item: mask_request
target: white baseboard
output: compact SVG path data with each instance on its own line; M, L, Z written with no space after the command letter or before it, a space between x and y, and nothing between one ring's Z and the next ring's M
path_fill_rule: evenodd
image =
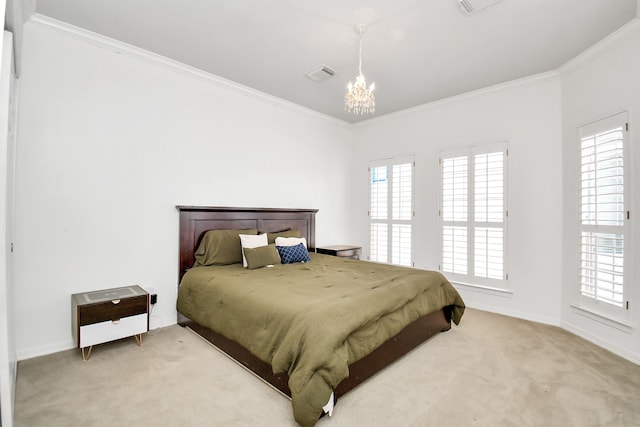
M27 349L17 351L17 360L19 361L52 354L57 352L64 351L76 348L73 338L68 340L62 341L42 346L34 347Z
M67 350L76 349L76 344L72 337L68 340L59 342L17 351L16 358L17 356L17 361L25 360L33 358L47 355ZM149 331L153 331L162 327L169 327L178 323L174 320L172 323L164 324L160 321L159 326L154 327Z
M475 305L468 305L469 308L481 310L513 317L559 327L592 343L625 359L633 363L640 365L640 354L634 353L607 340L597 336L571 323L524 312L509 310L502 308L481 304Z
M593 334L569 322L562 322L561 327L566 330L588 341L613 353L640 366L640 354L634 353L607 340Z
M481 304L474 304L476 305L466 304L469 308L481 310L512 317L544 324L548 325L561 327L561 323L558 319L542 316L537 315L530 313L513 310L508 310L501 307L497 307L489 305Z
M535 322L560 327L619 356L636 364L640 365L640 355L629 351L609 341L596 336L581 328L567 322L560 322L556 319L540 316L525 312L510 310L482 304L468 305L469 308L481 310ZM72 339L44 346L35 347L17 352L17 360L20 361L76 348L75 344Z

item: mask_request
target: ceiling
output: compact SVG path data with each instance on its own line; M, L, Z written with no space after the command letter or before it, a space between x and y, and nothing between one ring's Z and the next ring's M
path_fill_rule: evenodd
M636 17L637 0L505 0L469 16L462 13L454 0L324 0L318 3L298 0L37 0L36 12L147 50L272 95L349 122L356 122L481 88L555 69ZM348 81L356 78L358 66L358 37L353 28L360 23L368 25L363 40L363 71L368 83L376 82L376 111L374 115L356 116L344 112L344 95ZM337 75L323 82L313 82L304 73L324 64L337 71Z

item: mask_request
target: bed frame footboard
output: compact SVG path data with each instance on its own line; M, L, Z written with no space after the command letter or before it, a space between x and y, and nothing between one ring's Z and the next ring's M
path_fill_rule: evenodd
M336 397L342 396L403 356L419 345L438 333L451 329L451 307L447 307L422 317L407 326L398 334L385 342L370 354L349 365L349 376L341 382L335 390ZM242 366L251 371L285 395L291 398L291 393L288 384L288 377L287 373L274 374L271 365L259 359L239 344L208 328L203 326L179 313L178 323L182 326L188 327L201 336Z

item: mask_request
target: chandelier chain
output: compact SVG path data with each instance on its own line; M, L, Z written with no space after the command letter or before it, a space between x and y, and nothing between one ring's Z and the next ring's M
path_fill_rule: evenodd
M359 37L359 66L358 71L359 69L359 74L362 75L362 32L360 32Z

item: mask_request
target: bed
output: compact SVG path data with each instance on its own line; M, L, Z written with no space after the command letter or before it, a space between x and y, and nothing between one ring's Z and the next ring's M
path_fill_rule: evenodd
M343 395L435 334L451 329L451 322L458 323L464 311L464 303L453 287L439 273L344 259L315 253L315 210L177 206L179 213L179 261L178 324L187 326L292 399L294 417L301 426L313 425L321 414L331 391L336 398ZM273 268L248 270L240 264L192 267L203 237L211 230L256 230L261 233L276 233L296 230L305 239L311 262L277 265ZM434 281L428 293L417 282ZM355 306L370 307L361 314L355 314ZM272 312L262 313L262 305L269 306ZM341 331L342 325L351 323L350 330ZM250 307L246 313L240 311L243 305ZM408 275L409 284L400 283ZM367 294L359 289L368 288ZM361 301L352 298L369 298Z

